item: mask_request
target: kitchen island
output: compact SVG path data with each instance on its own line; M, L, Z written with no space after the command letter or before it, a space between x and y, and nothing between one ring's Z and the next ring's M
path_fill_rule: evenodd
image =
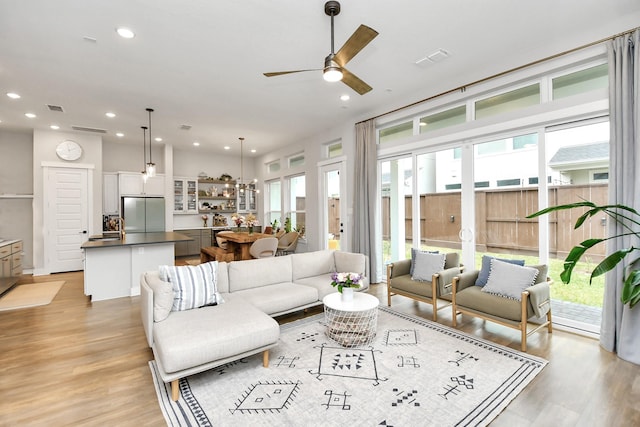
M123 239L103 239L89 240L81 246L84 251L84 293L94 301L140 295L140 276L144 271L157 270L159 265L174 265L175 253L175 243L192 240L187 236L174 232L154 232L150 233L127 233Z

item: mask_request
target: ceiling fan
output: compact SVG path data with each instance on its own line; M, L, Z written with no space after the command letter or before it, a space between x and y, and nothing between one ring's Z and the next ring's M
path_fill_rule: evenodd
M323 71L323 78L327 81L333 82L343 80L341 81L361 95L363 95L372 90L372 87L347 70L344 66L357 54L378 35L378 32L367 26L361 24L358 28L344 44L336 54L334 48L334 17L340 13L340 3L337 1L329 1L325 3L325 13L331 17L331 52L325 59L324 68L263 73L266 77L271 77L294 73L312 71Z

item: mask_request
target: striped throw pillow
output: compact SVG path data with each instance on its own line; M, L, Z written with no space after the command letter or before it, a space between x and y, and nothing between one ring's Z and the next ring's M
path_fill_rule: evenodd
M167 279L173 285L174 297L172 311L182 311L202 307L208 305L220 304L224 302L217 290L217 261L213 261L195 266L160 266L160 276Z

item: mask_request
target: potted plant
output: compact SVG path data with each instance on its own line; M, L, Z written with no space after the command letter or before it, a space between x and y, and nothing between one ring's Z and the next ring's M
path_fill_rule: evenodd
M333 287L337 287L339 293L341 293L343 301L348 301L353 299L353 290L356 288L360 288L362 281L362 277L360 274L351 272L343 273L334 272L331 276L332 280L331 284Z
M564 210L578 208L588 208L588 210L577 219L574 229L578 229L587 219L599 214L604 213L621 225L625 232L604 238L598 238L588 239L573 247L565 259L564 268L560 276L563 283L570 283L572 271L581 258L583 254L596 245L605 241L628 236L635 236L640 243L640 214L634 209L624 205L603 205L599 206L589 201L580 202L555 206L546 208L527 216L527 218L532 218L549 213ZM640 258L636 258L626 265L621 299L624 304L628 304L632 309L640 300L640 266L638 262ZM590 278L590 283L595 278L613 269L629 255L636 251L640 251L640 247L631 246L617 251L608 256L593 269Z

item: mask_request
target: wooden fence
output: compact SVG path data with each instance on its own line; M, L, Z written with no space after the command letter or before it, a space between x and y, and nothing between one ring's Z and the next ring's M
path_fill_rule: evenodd
M476 216L476 249L482 252L538 254L538 219L526 219L526 216L538 210L538 188L519 188L517 189L479 190L475 192ZM420 199L420 228L421 242L429 246L460 248L461 192L448 192L444 193L421 194ZM573 246L587 239L604 237L606 232L606 219L602 216L589 219L580 229L574 230L575 221L585 210L575 209L550 214L550 253L559 258L564 258ZM549 205L552 206L586 200L599 204L607 203L608 186L604 185L578 185L551 187L549 191ZM382 198L383 239L389 239L390 227L390 209L388 196ZM412 196L406 196L405 201L405 226L407 241L411 241L412 221ZM604 244L592 249L589 253L597 259L604 257Z

